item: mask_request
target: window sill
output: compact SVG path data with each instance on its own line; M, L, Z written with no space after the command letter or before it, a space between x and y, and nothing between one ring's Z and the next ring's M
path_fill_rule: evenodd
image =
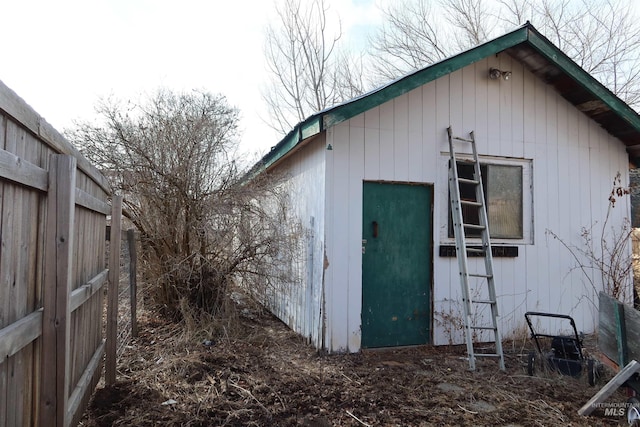
M492 246L492 256L495 258L514 258L518 257L518 246ZM439 257L456 257L456 250L455 245L439 245ZM474 253L468 253L467 257L480 257L482 254ZM481 246L471 245L468 247L473 248L480 249Z

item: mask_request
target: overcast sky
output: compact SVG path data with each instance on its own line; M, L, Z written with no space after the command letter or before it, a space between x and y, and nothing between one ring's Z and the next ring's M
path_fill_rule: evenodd
M263 122L267 115L260 92L266 83L263 49L264 30L269 21L275 19L275 0L0 0L0 38L3 48L0 58L0 80L12 89L59 131L72 126L73 120L93 118L94 106L99 98L112 95L118 98L136 100L162 86L177 90L201 89L225 95L230 104L241 110L242 150L263 154L282 137ZM380 21L379 4L394 0L325 0L330 6L330 12L340 16L344 38L353 48L361 47L368 34ZM633 0L632 5L640 7L640 0Z
M152 92L161 86L179 90L201 89L225 95L230 103L241 110L242 148L263 153L282 138L263 123L266 115L260 92L264 84L263 36L265 25L276 15L272 0L0 0L0 40L4 40L0 63L0 80L12 89L59 131L72 126L74 119L92 119L94 106L99 98L111 95L126 99L139 99L140 94ZM379 19L374 0L330 0L331 11L340 15L344 32L352 36L353 44Z

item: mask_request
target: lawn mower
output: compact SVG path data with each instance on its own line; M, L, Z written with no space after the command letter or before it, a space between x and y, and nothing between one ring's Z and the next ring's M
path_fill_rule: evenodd
M594 359L585 357L582 346L582 339L579 335L573 318L567 315L537 312L526 312L525 317L531 333L531 338L535 341L536 350L531 351L528 356L527 367L527 374L533 376L537 369L548 369L567 376L580 377L586 370L589 386L595 385L597 367ZM555 335L536 333L531 318L533 317L546 317L568 320L573 330L573 335ZM543 350L541 343L543 337L545 342L550 342L550 349Z

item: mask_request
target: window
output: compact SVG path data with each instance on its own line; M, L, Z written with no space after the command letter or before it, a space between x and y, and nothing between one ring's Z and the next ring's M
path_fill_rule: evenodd
M524 190L524 176L525 166L521 164L505 164L481 163L481 170L484 195L486 203L490 234L492 239L510 239L521 240L525 238L525 227L523 202ZM478 208L468 205L463 205L463 222L473 224L479 224ZM475 185L460 183L460 195L463 200L476 200ZM473 165L465 162L458 162L458 173L460 178L473 179ZM480 237L480 231L467 228L467 237ZM449 237L454 238L450 207L449 208Z

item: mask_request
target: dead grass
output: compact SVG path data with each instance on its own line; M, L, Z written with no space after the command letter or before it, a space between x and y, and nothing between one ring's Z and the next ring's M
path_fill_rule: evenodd
M215 337L207 335L216 329L197 328L186 334L183 326L168 323L145 311L140 320L140 337L134 340L119 363L117 385L98 388L82 422L82 426L276 426L448 426L456 425L567 426L619 425L621 418L604 417L600 412L589 418L577 416L577 410L599 389L587 386L586 378L570 378L547 371L529 378L525 371L527 350L519 339L513 346L505 345L507 372L500 372L493 361L481 362L476 372L468 372L464 347L424 347L370 351L347 355L320 355L279 321L266 313L251 311L237 317L235 334L220 332ZM620 394L611 398L615 402L626 401L626 397Z

